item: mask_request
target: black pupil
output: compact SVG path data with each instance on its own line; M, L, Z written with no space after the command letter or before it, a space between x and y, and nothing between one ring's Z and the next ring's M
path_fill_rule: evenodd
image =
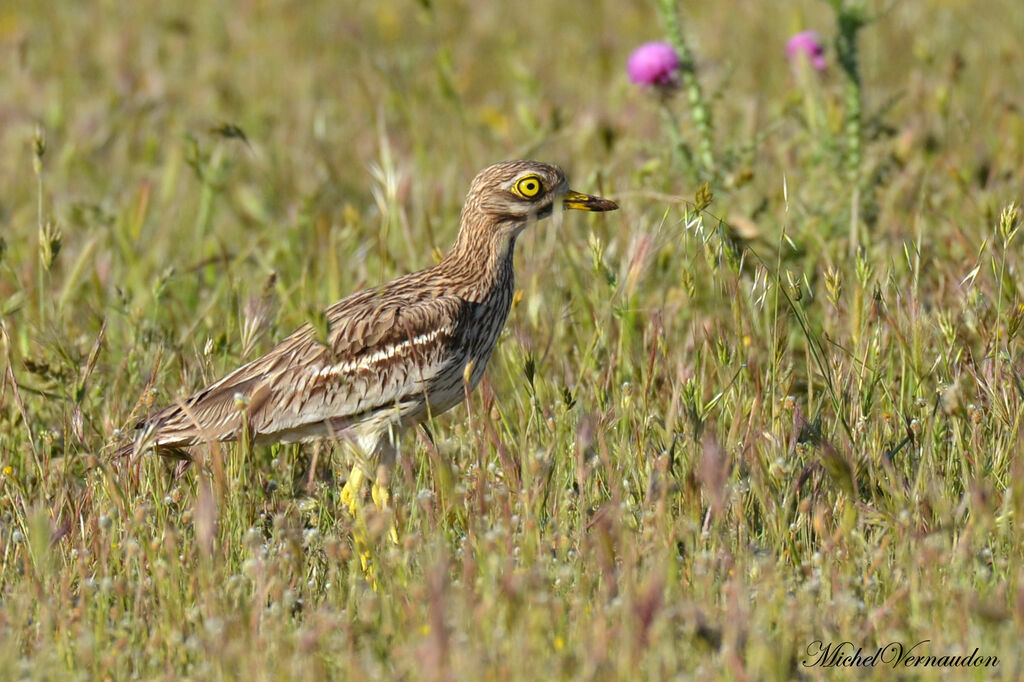
M533 181L527 181L529 182L525 183L525 188L528 193L532 193L536 191L536 183Z

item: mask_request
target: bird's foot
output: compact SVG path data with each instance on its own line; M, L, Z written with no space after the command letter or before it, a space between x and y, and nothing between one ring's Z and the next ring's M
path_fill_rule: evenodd
M369 550L364 547L360 552L360 557L361 567L365 578L375 592L378 592L378 583L373 558ZM357 540L357 546L361 543Z

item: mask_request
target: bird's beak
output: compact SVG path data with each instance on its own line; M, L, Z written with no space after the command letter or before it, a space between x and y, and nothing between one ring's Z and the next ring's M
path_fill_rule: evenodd
M562 198L563 210L571 209L595 212L601 212L610 211L618 209L618 204L614 201L569 190Z

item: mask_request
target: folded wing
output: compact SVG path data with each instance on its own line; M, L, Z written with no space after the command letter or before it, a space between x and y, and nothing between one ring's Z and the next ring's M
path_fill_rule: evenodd
M424 411L428 389L459 375L460 331L466 312L464 301L452 296L431 296L428 292L411 299L406 290L393 295L387 288L356 293L327 309L328 331L326 343L320 341L310 324L301 328L264 355L182 401L155 414L140 425L155 444L167 447L184 447L202 442L236 440L246 427L255 438L287 442L339 433L355 420L377 411L394 410L396 417Z

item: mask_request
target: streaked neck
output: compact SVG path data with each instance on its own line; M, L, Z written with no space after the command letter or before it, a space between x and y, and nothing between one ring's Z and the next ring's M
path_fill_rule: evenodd
M459 234L454 245L438 266L440 270L457 283L461 295L470 300L483 300L497 286L512 286L514 249L517 237L525 226L515 226L502 223L491 216L479 215L468 215L464 213Z

